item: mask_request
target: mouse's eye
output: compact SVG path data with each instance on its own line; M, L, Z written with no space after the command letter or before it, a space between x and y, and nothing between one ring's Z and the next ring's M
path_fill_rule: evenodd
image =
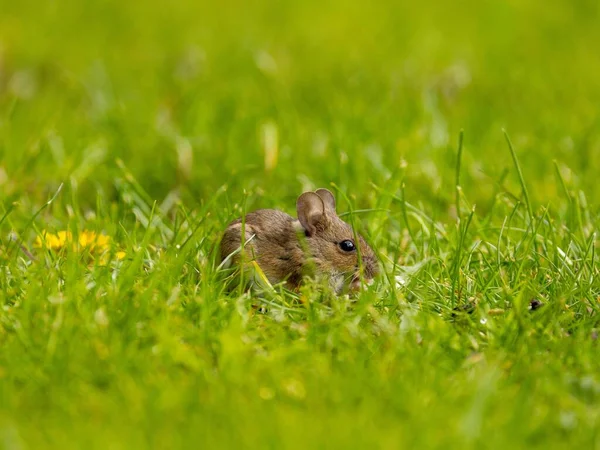
M355 250L356 248L354 242L351 240L345 240L343 241L342 241L338 244L341 250L342 250L346 252L351 252Z

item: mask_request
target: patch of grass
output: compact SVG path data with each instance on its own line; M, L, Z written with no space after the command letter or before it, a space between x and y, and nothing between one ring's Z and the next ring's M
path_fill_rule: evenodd
M231 2L227 5L67 0L55 2L1 2L0 35L0 441L3 448L271 447L276 448L597 448L600 392L598 341L600 299L598 225L600 58L591 43L600 41L598 2L418 2ZM318 286L304 286L301 303L279 287L263 297L225 290L215 249L226 223L248 210L267 206L293 213L296 195L318 186L337 190L340 209L369 239L382 261L383 274L357 298L335 297ZM39 247L44 232L58 237ZM103 233L102 245L89 243Z

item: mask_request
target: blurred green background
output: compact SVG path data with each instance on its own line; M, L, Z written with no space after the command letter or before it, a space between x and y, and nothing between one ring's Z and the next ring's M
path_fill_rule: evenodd
M46 448L195 448L201 441L209 447L304 448L395 448L401 442L409 448L599 448L598 336L600 305L597 228L600 162L600 3L596 0L565 1L517 0L364 2L339 0L194 2L142 0L0 0L0 448ZM279 292L271 314L254 314L253 298L224 294L209 255L226 223L244 207L276 207L291 212L301 190L335 183L357 209L376 209L357 217L386 265L386 273L356 303L325 297L308 285L308 303L300 305ZM36 233L68 229L104 231L128 258L109 266L88 266L89 255L32 248ZM458 227L453 208L457 140L464 128L462 220ZM533 204L531 215L520 203L522 190L502 129L510 133ZM34 216L63 182L65 187L52 205ZM155 223L148 219L154 199L163 207ZM541 311L528 311L531 299L542 299ZM477 203L477 213L467 218L470 204Z
M176 188L191 195L190 200L207 198L226 182L238 197L242 188L255 189L277 196L295 196L308 180L319 186L333 181L354 195L367 196L370 182L381 182L407 163L407 193L412 198L445 202L451 197L457 137L461 127L466 133L462 183L472 200L484 207L511 161L500 129L506 128L515 143L533 199L544 204L559 194L551 160L558 159L568 177L590 195L598 192L595 176L600 168L600 140L598 106L600 99L599 6L596 0L550 2L532 1L391 2L306 1L298 2L228 1L218 5L209 2L89 1L3 1L0 19L0 148L3 192L18 195L24 191L45 198L58 182L74 178L84 192L83 201L93 202L95 189L113 190L111 173L119 157L155 199ZM277 166L265 176L262 136L264 127L277 132L279 155Z

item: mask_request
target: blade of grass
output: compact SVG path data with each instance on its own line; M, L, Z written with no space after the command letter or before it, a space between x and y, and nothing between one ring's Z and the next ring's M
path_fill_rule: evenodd
M530 226L533 221L533 213L527 189L521 168L515 151L512 143L507 132L503 129L503 133L511 154L514 165L517 171L522 190L530 222Z
M460 200L460 194L461 190L460 181L461 163L463 147L463 142L464 132L461 128L459 135L457 156L456 165L455 182L456 200L455 198L457 219L459 222L461 217Z

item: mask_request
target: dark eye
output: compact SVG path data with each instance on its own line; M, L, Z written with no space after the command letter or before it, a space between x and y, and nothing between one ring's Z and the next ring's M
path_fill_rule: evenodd
M356 248L354 242L351 240L345 240L343 241L342 241L338 244L341 250L342 250L346 252L351 252L355 250Z

